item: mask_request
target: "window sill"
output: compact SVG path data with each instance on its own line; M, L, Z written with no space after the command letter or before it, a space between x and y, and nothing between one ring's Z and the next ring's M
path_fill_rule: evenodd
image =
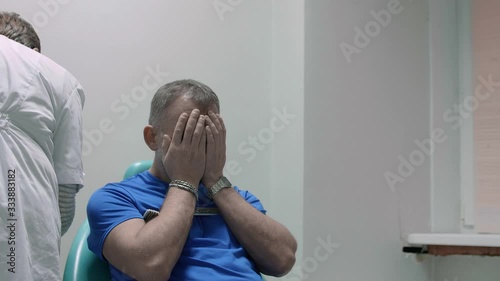
M429 233L427 234L410 234L408 237L408 243L412 246L403 248L403 252L419 254L427 254L439 256L467 255L480 256L500 256L500 235L496 234L464 234Z
M477 234L445 233L416 233L408 235L408 243L412 245L438 245L455 246L478 247L500 247L500 235L496 234Z

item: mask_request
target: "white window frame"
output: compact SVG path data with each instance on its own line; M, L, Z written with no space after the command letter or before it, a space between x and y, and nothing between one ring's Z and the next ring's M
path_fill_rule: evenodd
M475 216L475 169L474 146L474 120L473 115L469 118L465 118L460 129L460 177L461 203L461 216L462 220L461 227L461 232L469 233L474 232ZM474 79L472 35L472 0L457 0L458 22L457 29L458 27L459 79L460 101L464 100L469 96L474 96Z
M430 19L429 31L430 73L430 135L435 128L444 129L448 138L445 143L437 144L431 159L430 171L431 179L431 215L430 219L431 233L410 233L407 239L408 245L444 245L482 247L500 247L500 234L478 234L475 229L476 212L475 207L475 201L476 189L475 185L474 122L473 116L461 119L462 125L455 131L450 124L444 121L442 114L454 105L459 104L470 96L474 95L474 85L477 81L474 71L473 62L472 17L473 0L444 0L442 1L429 1Z

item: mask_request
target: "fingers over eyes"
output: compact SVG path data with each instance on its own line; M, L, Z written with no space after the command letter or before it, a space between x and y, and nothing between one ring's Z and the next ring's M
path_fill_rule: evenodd
M205 116L200 116L196 124L192 139L192 144L198 145L205 135L204 129L205 125ZM205 141L206 143L206 139L205 137Z
M226 129L225 124L222 118L218 113L217 116L222 128L222 134L224 143L225 143L226 137Z
M207 132L204 128L202 130L202 134L201 139L199 143L199 150L205 153L207 148Z
M215 140L214 135L210 126L206 126L207 140L206 138L207 144L208 146L212 145L213 147Z
M219 133L220 132L221 132L223 128L219 119L219 118L214 112L210 111L209 114L211 120L215 125Z
M184 132L184 136L182 142L184 142L188 144L192 144L192 140L193 134L195 130L199 119L200 113L198 109L194 109L191 113L188 120L187 121Z
M210 128L212 132L212 134L219 134L219 131L214 123L211 118L213 118L211 117L206 119L208 120L207 121L208 125Z

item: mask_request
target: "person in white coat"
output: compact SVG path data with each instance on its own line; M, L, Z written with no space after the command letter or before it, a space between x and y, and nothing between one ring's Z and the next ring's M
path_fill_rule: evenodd
M45 281L60 280L59 256L61 235L65 233L73 221L75 206L75 195L83 185L82 150L82 112L84 101L84 92L79 82L66 70L48 58L39 53L40 45L37 34L30 24L20 18L18 14L1 12L0 17L0 221L0 280Z

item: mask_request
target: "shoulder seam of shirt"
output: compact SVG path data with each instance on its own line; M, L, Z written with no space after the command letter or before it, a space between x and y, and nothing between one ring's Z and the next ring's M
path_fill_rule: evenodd
M125 186L120 185L118 185L126 180L122 180L121 182L116 183L112 183L113 185L114 186L121 189L123 192L127 193L127 194L132 201L132 202L137 209L137 201L135 197L125 188L123 187Z
M33 80L35 76L35 74L39 72L40 70L40 60L41 62L40 56L42 56L41 53L39 57L38 55L38 59L32 72L31 71L31 76L22 96L22 100L19 104L18 107L12 110L14 112L18 111L19 109L24 103L27 96L27 94L29 90L33 85Z

